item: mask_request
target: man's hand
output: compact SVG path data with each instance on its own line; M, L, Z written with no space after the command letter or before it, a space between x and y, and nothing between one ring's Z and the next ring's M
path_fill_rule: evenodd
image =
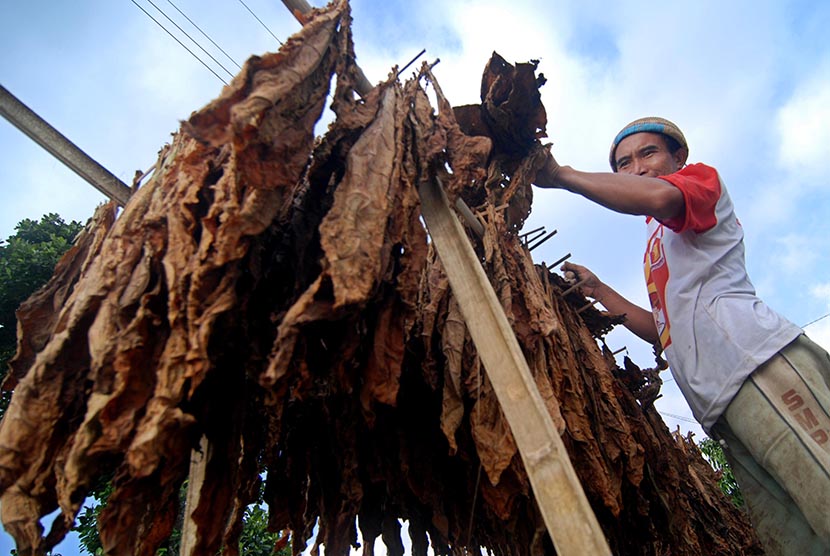
M625 315L624 325L635 334L653 345L659 342L659 335L651 312L632 303L609 286L604 283L591 271L585 267L567 262L560 269L566 272L573 272L578 282L584 282L581 286L582 291L586 296L591 297L600 302L610 313L615 314Z
M567 262L562 265L561 270L565 272L570 272L574 273L577 282L585 281L581 286L583 293L587 296L597 299L596 295L598 290L603 284L592 271L583 266Z
M548 155L544 165L538 172L534 181L534 184L539 187L546 188L555 188L559 187L557 180L557 175L561 167L550 152L548 150Z

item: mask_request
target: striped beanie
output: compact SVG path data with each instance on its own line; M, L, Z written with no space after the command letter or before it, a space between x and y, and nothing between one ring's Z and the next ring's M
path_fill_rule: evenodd
M678 142L680 146L686 148L688 157L688 145L683 134L675 124L665 119L657 117L646 117L631 122L618 133L613 142L610 150L609 161L613 172L617 172L615 153L620 142L625 138L636 133L647 132L662 134L672 138Z

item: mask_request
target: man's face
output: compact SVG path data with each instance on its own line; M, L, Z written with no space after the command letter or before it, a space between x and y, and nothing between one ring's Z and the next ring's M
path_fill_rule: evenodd
M651 177L657 177L672 174L680 169L686 152L681 148L673 154L669 152L665 138L660 133L642 132L625 137L618 145L615 154L618 172L628 174Z

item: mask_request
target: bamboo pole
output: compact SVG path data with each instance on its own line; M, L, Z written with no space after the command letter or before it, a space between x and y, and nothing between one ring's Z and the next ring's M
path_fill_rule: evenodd
M185 509L180 548L179 552L183 556L189 556L197 554L198 529L192 514L199 503L209 460L213 446L204 434L200 440L199 448L191 451L191 459L188 480L188 487L185 502Z
M523 354L495 293L460 223L451 210L440 183L431 181L420 185L419 190L424 220L446 271L450 284L479 355L512 431L527 472L538 505L557 552L560 556L611 555L610 549L573 468L566 450L538 391Z
M84 152L0 84L0 114L16 127L94 187L111 199L124 206L131 195L131 188Z
M610 550L541 397L510 325L462 227L450 208L439 182L429 182L419 188L423 216L442 261L472 337L515 438L529 477L538 504L558 554L563 556L610 555ZM305 23L305 15L312 9L306 0L283 0L284 4L301 23ZM483 228L460 197L455 205L474 230L481 236ZM365 95L371 87L362 70L358 69L357 93Z
M303 26L306 21L306 15L314 8L305 0L282 0L286 7ZM360 67L356 67L357 75L357 83L355 83L355 89L363 98L373 87Z
M450 207L440 183L436 181L422 184L419 188L423 216L448 276L452 290L457 299L473 340L510 426L526 469L538 505L557 552L563 556L603 556L611 554L610 550L537 388L514 334L492 287L460 223ZM197 483L203 477L210 446L206 445L202 457L194 453L182 538L196 537L195 525L189 517L198 500ZM301 23L312 7L304 0L283 0L284 4ZM360 68L361 80L356 86L360 95L369 92L371 86ZM193 552L193 543L183 544L182 556L190 556Z
M479 237L483 236L484 230L483 226L475 216L463 199L458 197L455 204L456 208L465 220L467 224ZM301 25L305 25L306 17L313 8L306 0L282 0L287 9L290 11ZM373 87L363 71L359 66L355 65L357 80L355 84L355 90L361 97L365 97ZM422 51L418 56L424 53Z

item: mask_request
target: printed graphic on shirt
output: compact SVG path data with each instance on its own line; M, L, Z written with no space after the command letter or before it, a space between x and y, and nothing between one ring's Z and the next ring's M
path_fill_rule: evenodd
M663 225L659 225L649 239L644 259L644 269L649 298L653 315L661 345L665 349L671 344L670 327L670 322L665 303L665 295L666 287L669 277L669 269L666 263L662 240L664 229Z

